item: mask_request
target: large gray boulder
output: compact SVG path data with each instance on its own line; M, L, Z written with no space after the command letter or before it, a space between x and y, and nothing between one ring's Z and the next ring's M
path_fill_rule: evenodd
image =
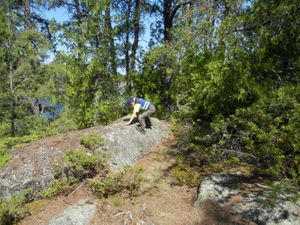
M136 130L136 126L135 124L128 126L120 125L119 123L113 124L109 126L104 127L102 134L102 136L107 144L104 146L99 148L98 150L108 152L110 155L110 160L111 164L118 168L121 168L126 165L131 165L138 159L150 150L152 147L160 142L162 138L166 138L170 133L169 126L165 123L156 119L152 119L152 129L146 129L146 133L144 135Z
M244 217L260 225L273 225L277 224L284 225L291 225L300 224L300 201L294 203L288 200L289 195L281 193L274 204L266 204L271 199L271 191L267 186L259 184L255 177L248 176L237 173L219 173L206 178L200 184L194 205L195 207L204 206L206 202L214 202L222 207L231 208L235 213Z
M69 150L81 147L80 142L80 138L84 135L95 133L99 134L105 141L105 145L101 147L98 151L107 151L111 157L110 162L116 169L120 169L123 165L130 165L140 158L155 145L161 142L162 139L168 137L171 132L167 123L151 117L152 129L147 129L145 134L138 132L135 128L135 124L129 126L125 126L122 120L117 121L113 124L106 126L100 126L78 131L71 132L67 134L51 137L31 143L25 146L19 148L14 151L11 161L0 171L0 197L8 199L13 195L17 195L23 190L30 188L34 194L48 187L54 179L53 168L54 160Z

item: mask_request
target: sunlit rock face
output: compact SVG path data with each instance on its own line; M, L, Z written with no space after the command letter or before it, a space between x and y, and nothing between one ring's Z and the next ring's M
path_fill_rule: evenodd
M126 127L122 119L110 125L104 126L100 126L72 132L62 135L51 137L28 144L15 150L11 160L0 172L0 196L8 200L13 195L17 195L22 191L30 188L33 194L37 193L41 190L47 188L54 181L53 166L55 159L72 149L80 148L80 137L93 133L99 134L105 141L105 145L96 150L107 152L110 156L109 163L118 170L125 165L132 165L136 160L140 158L163 139L168 137L171 132L167 123L151 117L152 129L146 129L146 133L143 134L136 130L136 123Z
M244 175L240 173L219 173L205 178L200 184L194 205L196 207L201 207L205 208L205 204L213 202L219 206L232 210L232 213L243 217L260 225L267 225L280 224L289 225L300 224L300 201L296 203L289 201L289 196L283 193L279 195L273 204L267 204L272 198L272 191L267 186L259 184L263 181L256 178L258 177Z

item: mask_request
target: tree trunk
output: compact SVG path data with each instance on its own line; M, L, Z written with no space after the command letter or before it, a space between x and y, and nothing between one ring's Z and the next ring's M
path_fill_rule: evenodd
M7 55L9 74L9 82L10 100L9 104L10 110L10 132L12 137L14 137L16 133L16 129L15 122L16 118L15 107L15 99L13 81L13 65L11 55L11 47L12 43L11 42L11 38L9 38L8 41L8 47L7 51L8 51Z
M81 53L83 50L83 38L81 24L82 26L82 15L80 7L80 3L79 0L74 0L75 10L76 10L77 28L77 48L78 46L77 53L77 59L80 60L81 58Z
M126 21L125 26L126 30L125 43L125 50L124 48L125 54L125 61L126 79L126 83L127 93L131 94L132 88L131 84L130 69L130 57L129 53L130 49L130 31L131 33L130 24L130 18L131 4L131 0L128 0L127 4Z
M116 51L114 42L113 31L112 33L111 17L110 13L111 7L110 8L111 1L109 0L106 1L105 14L105 23L104 34L106 41L108 47L109 45L110 58L111 70L113 74L117 74L116 55Z
M179 9L183 7L183 6L192 5L194 1L192 0L188 0L174 5L174 8L172 5L172 0L164 0L163 5L163 13L164 31L164 42L166 43L170 42L172 38L171 34L171 30L173 27L173 21Z
M171 34L170 34L172 26L173 26L173 22L171 17L172 11L171 6L172 6L171 2L173 1L169 0L164 0L163 11L164 29L164 42L167 43L171 40Z
M26 27L29 29L33 28L32 27L31 18L31 11L30 6L31 8L30 1L31 0L24 0L25 14Z
M130 85L132 89L134 87L134 83L133 79L135 70L136 62L136 57L139 40L140 24L140 0L135 0L134 20L133 22L134 24L134 39L131 52L130 63L130 68L129 72L130 76Z
M173 6L172 5L172 0L164 0L163 3L163 12L164 34L164 44L166 45L171 42L172 38L171 31L173 27L173 21L176 14L181 7L187 5L191 5L193 1L192 0L179 3ZM165 90L164 99L163 99L166 109L167 116L173 109L173 101L172 99L171 92L173 84L173 79L172 75L167 73L167 69L171 68L171 63L168 55L166 55L165 58L165 70L164 74L162 74L164 77L164 88Z
M163 96L163 101L166 109L166 113L167 117L170 114L171 110L172 101L170 93L171 93L172 79L171 75L167 73L167 71L171 66L170 60L168 55L165 55L165 59L164 61L165 65L165 70L163 74L161 75L164 77L163 82L164 82L163 87L164 85ZM171 29L173 25L172 16L171 18L172 10L172 0L164 0L163 11L164 32L164 44L167 45L171 40Z

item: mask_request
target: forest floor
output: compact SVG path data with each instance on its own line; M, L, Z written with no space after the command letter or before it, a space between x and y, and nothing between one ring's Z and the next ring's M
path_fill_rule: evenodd
M41 200L35 201L27 205L29 215L17 224L20 225L28 225L32 224L39 225L46 225L52 219L63 212L67 208L83 200L97 204L97 211L90 225L121 225L125 224L140 225L151 225L206 225L237 224L241 225L246 224L255 224L233 215L230 211L208 203L199 208L193 207L194 200L197 192L197 187L189 187L185 185L182 186L174 185L173 179L170 173L170 169L175 165L176 161L170 154L172 138L164 141L160 144L152 148L150 152L141 159L137 161L136 166L142 167L146 170L143 175L144 179L142 183L137 196L133 197L124 191L108 198L100 198L91 192L87 182L81 184L77 191L67 195L61 195L51 199Z

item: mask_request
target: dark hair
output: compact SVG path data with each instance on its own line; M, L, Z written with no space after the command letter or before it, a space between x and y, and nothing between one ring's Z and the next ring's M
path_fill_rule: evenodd
M128 105L134 102L134 98L130 96L130 97L127 98L127 103Z

